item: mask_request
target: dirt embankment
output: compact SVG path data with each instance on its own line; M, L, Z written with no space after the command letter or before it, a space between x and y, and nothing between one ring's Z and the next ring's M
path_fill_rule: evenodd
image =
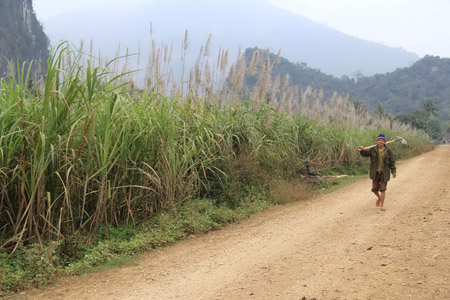
M206 235L192 238L176 245L146 254L136 265L63 280L43 292L20 295L19 299L261 299L400 299L450 299L450 146L441 146L435 150L398 165L398 177L389 182L386 201L387 212L380 212L375 206L375 197L370 192L370 182L368 178L347 186L335 192L300 202L273 208L254 216L249 220Z

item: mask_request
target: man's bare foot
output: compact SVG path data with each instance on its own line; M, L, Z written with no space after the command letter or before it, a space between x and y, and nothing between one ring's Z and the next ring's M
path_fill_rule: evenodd
M385 211L387 210L383 207L380 207L380 211Z
M376 202L376 207L379 207L380 205L380 200L382 199L378 198L378 200Z

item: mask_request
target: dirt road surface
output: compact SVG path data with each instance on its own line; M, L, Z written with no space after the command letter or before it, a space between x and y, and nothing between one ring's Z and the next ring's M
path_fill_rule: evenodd
M191 238L176 245L148 253L135 265L61 280L57 285L49 287L43 292L21 295L22 299L239 299L450 299L450 146L441 146L433 151L398 164L398 177L389 182L386 201L387 212L380 212L375 205L375 197L370 192L370 178L362 179L337 191L302 201L272 208L243 222L212 233Z

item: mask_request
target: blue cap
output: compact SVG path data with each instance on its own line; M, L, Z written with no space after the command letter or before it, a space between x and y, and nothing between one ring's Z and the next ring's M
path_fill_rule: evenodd
M386 141L386 138L384 134L380 133L377 138L377 140L380 139L384 139L382 140Z

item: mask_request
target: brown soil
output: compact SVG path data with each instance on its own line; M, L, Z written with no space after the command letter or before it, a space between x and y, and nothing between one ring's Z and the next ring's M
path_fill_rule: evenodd
M433 151L398 164L398 177L389 182L385 205L387 212L381 212L375 205L376 197L370 193L371 181L366 178L331 193L303 201L276 207L255 215L249 220L212 233L191 238L176 245L148 253L134 265L73 278L63 279L43 292L28 292L17 297L24 299L268 299L450 299L450 146L442 146Z

